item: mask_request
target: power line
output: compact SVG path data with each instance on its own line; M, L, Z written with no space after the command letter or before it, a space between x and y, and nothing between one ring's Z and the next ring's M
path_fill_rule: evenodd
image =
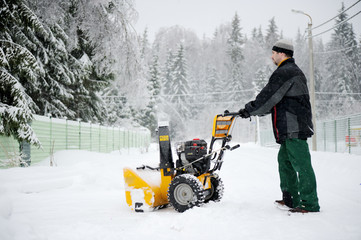
M315 101L319 104L324 104L326 105L330 103L341 103L339 102L343 103L347 102L348 103L352 103L359 104L360 102L360 101L353 99L330 99L328 100L317 100Z
M348 50L352 48L357 47L357 45L354 45L346 48L329 51L321 52L314 52L314 54L327 54L331 53L340 52L346 50Z
M361 13L361 11L358 12L352 16L345 20L341 22L329 29L315 35L311 36L313 38L323 34L343 24L350 20L354 17Z
M336 18L351 8L361 1L361 0L359 0L352 5L340 13L334 17L321 24L317 26L312 28L311 30L317 29L318 28L328 23Z
M163 94L158 96L163 97L167 97L184 96L193 96L204 95L225 94L240 93L249 92L253 92L256 90L254 89L246 89L244 90L236 91L220 92L213 92L197 93L181 94Z
M316 94L323 95L361 95L361 93L348 93L332 92L315 92Z

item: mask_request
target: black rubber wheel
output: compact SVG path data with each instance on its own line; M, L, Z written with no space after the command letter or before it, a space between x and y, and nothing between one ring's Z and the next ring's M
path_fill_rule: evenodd
M172 181L169 186L168 191L168 200L175 210L179 212L183 212L195 206L199 206L203 204L205 198L203 186L201 182L195 176L188 174L183 174L175 177Z
M213 201L218 202L222 199L224 191L224 185L222 179L218 177L211 177L211 193L210 195L206 197L205 202Z

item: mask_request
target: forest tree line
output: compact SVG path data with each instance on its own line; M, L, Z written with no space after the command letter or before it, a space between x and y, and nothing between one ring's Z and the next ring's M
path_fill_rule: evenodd
M208 132L205 126L215 114L222 113L225 109L237 110L254 97L267 82L275 67L270 59L272 45L281 38L289 38L294 44L296 62L308 77L309 69L307 37L300 29L295 37L285 36L276 23L276 17L271 18L267 26L256 26L248 36L242 30L242 17L236 13L225 23L216 28L212 37L200 39L193 31L177 26L160 29L151 44L146 30L138 34L133 27L137 19L137 13L132 0L95 0L91 1L67 0L61 2L42 0L0 0L0 134L12 135L17 139L39 144L29 125L33 114L118 126L136 124L149 128L153 134L158 121L169 121L175 137L180 138L192 132ZM317 119L323 119L357 112L361 112L361 37L358 41L351 24L347 22L341 24L347 17L346 11L335 19L335 27L329 42L323 43L321 39L314 38ZM340 4L340 14L345 9L344 5Z

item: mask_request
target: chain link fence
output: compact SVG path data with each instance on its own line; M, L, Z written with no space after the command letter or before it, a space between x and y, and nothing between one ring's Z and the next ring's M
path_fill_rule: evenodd
M142 148L146 150L149 146L151 139L151 135L149 130L141 127L137 128L129 129L117 127L109 127L96 124L54 118L34 115L34 120L31 125L35 133L42 145L40 148L24 143L19 144L13 137L5 137L0 135L0 165L5 166L16 166L22 158L27 162L36 163L50 156L57 151L62 150L69 150L74 149L101 152L110 152L123 149L138 148Z
M361 155L361 114L354 115L348 116L327 121L320 121L316 123L317 139L317 150L320 151L335 152L355 154ZM261 146L274 146L275 142L272 129L268 129L266 130L261 130ZM310 149L312 145L312 141L309 141Z

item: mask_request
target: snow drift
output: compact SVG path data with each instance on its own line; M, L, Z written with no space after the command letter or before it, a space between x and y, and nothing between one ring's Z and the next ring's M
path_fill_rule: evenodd
M44 160L41 164L27 168L0 169L0 240L29 240L100 239L105 240L118 239L162 239L166 240L187 238L198 239L263 239L272 240L287 239L318 240L322 239L335 240L361 240L361 156L320 152L312 152L312 160L317 179L321 213L293 214L289 216L287 212L276 208L272 202L281 197L277 167L277 149L259 147L252 144L243 144L240 148L232 152L227 152L220 175L225 185L224 199L217 203L212 202L201 207L196 207L181 214L170 208L152 212L136 213L130 210L125 201L124 184L122 173L123 167L135 167L145 163L149 165L157 165L159 158L158 147L154 144L148 153L142 154L135 150L108 154L74 150L60 151L55 154L56 167L49 167L49 159Z

